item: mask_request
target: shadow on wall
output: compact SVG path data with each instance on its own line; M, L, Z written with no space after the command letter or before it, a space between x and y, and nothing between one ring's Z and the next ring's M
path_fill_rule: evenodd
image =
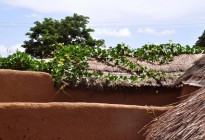
M196 91L202 87L196 86L195 86L184 84L182 90L180 99L183 100L187 99L190 95L195 94L195 90Z

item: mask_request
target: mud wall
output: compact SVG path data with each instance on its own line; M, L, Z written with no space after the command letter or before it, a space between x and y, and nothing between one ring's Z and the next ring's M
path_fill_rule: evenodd
M181 92L179 88L176 89L172 88L162 88L146 87L142 87L135 89L123 88L125 89L109 89L97 90L81 88L69 88L65 89L64 93L62 92L56 93L59 91L54 88L52 79L50 75L46 73L40 72L33 72L9 70L0 70L0 102L89 102L104 103L117 104L140 105L156 105L160 106L170 104L179 100L180 92Z
M46 73L40 72L23 71L7 70L0 70L0 102L46 102L51 101L54 97L56 92L54 88L52 79L50 75Z
M119 105L100 104L90 103L89 104L85 103L0 103L0 139L5 140L41 139L44 140L83 140L87 139L92 140L100 139L113 140L144 140L143 131L142 133L138 133L140 129L148 123L155 117L166 111L171 108L162 107L158 107Z
M179 89L153 88L149 88L145 87L137 89L109 89L97 90L81 88L67 88L64 92L60 92L55 88L54 88L52 79L50 75L46 73L9 70L0 70L0 136L0 140L27 139L47 139L60 140L75 139L82 140L87 139L91 140L102 139L113 140L111 139L122 140L131 140L135 139L140 140L144 140L143 132L138 133L140 129L141 129L153 119L172 107L135 106L138 105L166 105L175 102L178 98L180 91ZM90 102L88 103L73 103L75 102ZM129 104L127 105L113 105L115 104ZM100 103L111 103L109 104L98 104Z
M202 87L195 86L184 84L182 89L180 99L183 100L187 99L192 93L193 95L195 91L201 88Z

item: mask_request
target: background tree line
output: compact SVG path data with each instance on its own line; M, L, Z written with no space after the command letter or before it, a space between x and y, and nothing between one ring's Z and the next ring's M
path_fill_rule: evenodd
M30 28L30 31L26 33L29 39L25 41L22 47L25 48L25 52L35 57L41 58L52 57L54 57L53 56L52 52L56 50L56 44L61 43L65 44L64 45L64 46L69 45L76 45L93 47L100 46L104 45L104 41L103 39L99 39L99 40L93 38L90 33L95 31L93 29L89 28L87 28L87 24L89 23L89 17L83 16L84 15L79 15L75 13L73 16L68 16L64 18L66 19L57 20L50 18L46 18L41 22L38 21L34 22L35 26ZM205 30L200 37L198 39L193 47L205 47Z

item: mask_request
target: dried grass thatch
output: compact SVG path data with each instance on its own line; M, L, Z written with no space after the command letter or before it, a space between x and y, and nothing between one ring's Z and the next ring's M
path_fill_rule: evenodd
M175 56L173 59L173 61L171 61L165 64L161 64L161 65L157 63L154 63L154 64L144 61L139 61L135 59L134 62L140 65L144 65L148 67L149 68L155 69L156 70L170 73L173 72L177 72L181 71L183 72L187 70L189 68L194 65L195 62L204 56L204 54L180 54L182 55Z
M144 61L140 61L134 58L127 58L130 60L135 63L139 65L142 65L152 69L160 71L169 73L174 72L183 72L187 70L189 68L194 65L195 61L199 60L200 58L204 56L204 54L182 54L178 56L175 56L173 60L173 61L170 62L166 64L162 64L160 65L156 63L151 63ZM89 65L89 69L92 70L96 70L110 72L126 72L126 70L120 67L117 67L111 64L112 63L107 64L100 62L99 62L94 59L92 59L88 61Z
M90 79L90 81L85 84L89 87L92 86L93 88L93 85L99 87L109 87L120 88L124 87L129 88L148 87L173 87L173 82L177 76L178 78L180 74L181 76L181 73L172 73L174 74L169 74L164 77L160 79L148 78L143 80L139 79L133 82L129 82L129 80L118 80L110 82L109 82L105 79L101 78L97 79ZM113 73L107 72L103 72L105 75L110 74L118 76L125 76L129 77L133 75L128 73L123 73L111 72Z
M160 117L158 118L148 127L146 140L204 140L205 138L205 87L196 91L187 99L181 103L177 105L172 109L168 111Z
M131 87L150 86L159 86L168 87L172 86L175 80L184 73L187 69L193 65L195 61L202 57L205 54L181 54L183 55L175 56L173 60L174 61L168 62L170 63L160 65L156 63L157 64L152 64L148 62L142 61L140 61L134 58L127 58L131 61L137 64L138 65L142 65L155 70L163 72L168 73L166 77L165 77L159 81L154 80L156 79L151 79L140 81L136 81L135 83L129 84L131 83L121 82L113 83L113 86L122 86ZM92 71L100 71L106 74L110 74L119 76L121 75L126 76L130 77L129 76L133 75L130 71L126 69L119 66L115 66L114 64L110 63L106 63L100 62L94 59L91 59L88 61L89 65L89 70ZM98 83L95 83L101 85L106 85L104 80L103 82L102 78L100 81L94 81Z
M195 62L193 66L188 69L182 76L177 79L174 83L175 86L181 84L181 83L195 86L203 87L205 84L205 56L202 57L202 58Z

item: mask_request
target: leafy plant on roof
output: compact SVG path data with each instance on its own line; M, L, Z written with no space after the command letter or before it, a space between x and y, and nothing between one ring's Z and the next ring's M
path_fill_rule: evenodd
M119 44L117 48L114 48L111 47L107 49L99 47L93 48L86 46L85 47L70 45L64 47L60 47L63 45L59 44L58 44L56 48L60 48L53 52L53 53L55 57L54 58L51 62L53 66L51 70L51 75L52 75L57 86L59 86L64 87L69 85L76 86L80 84L87 84L89 83L92 87L91 83L95 84L96 83L91 81L95 80L93 79L102 81L108 85L112 85L115 83L125 81L131 83L137 80L143 80L147 78L152 78L153 76L157 77L158 76L162 76L163 73L150 69L144 66L138 66L132 62L128 60L125 56L125 52L126 53L131 51L120 50ZM103 74L102 72L90 71L88 69L89 65L88 64L88 58L90 58L91 57L95 58L98 60L105 63L114 62L116 66L121 66L125 68L130 72L132 73L132 76L119 76L111 74Z
M203 53L205 49L198 47L191 47L187 45L185 46L183 46L179 44L172 43L169 43L165 44L161 44L157 45L153 44L146 44L142 46L142 47L135 50L134 55L137 59L144 60L154 63L154 62L158 62L161 64L166 63L174 59L173 58L173 57L180 54L190 54Z
M56 86L63 87L73 85L71 86L76 86L82 84L90 86L96 85L98 81L108 86L113 86L120 83L128 83L131 85L136 82L141 81L152 78L158 81L164 77L164 73L148 68L145 66L139 65L129 59L132 57L142 60L146 60L150 62L157 62L164 63L168 62L172 60L174 56L183 53L203 53L204 51L202 48L183 46L179 44L167 44L155 45L151 44L145 45L141 48L136 49L132 49L128 46L124 44L119 44L115 47L104 48L102 47L95 47L75 45L64 45L64 43L57 43L50 46L56 49L50 53L55 57L51 61L47 62L43 60L38 60L31 56L25 53L18 52L6 58L0 58L0 68L8 69L27 70L40 71L44 71L50 73L54 80ZM111 64L117 67L119 67L127 71L131 76L123 75L116 75L109 73L104 73L100 71L89 71L88 58L94 58L99 61L107 64ZM44 52L41 53L44 54Z
M54 52L54 56L55 56L51 63L53 64L53 66L51 70L51 74L54 79L54 80L58 87L59 86L65 85L63 86L70 85L76 85L86 80L87 80L88 74L88 68L87 57L89 54L89 48L82 47L78 46L69 45L66 47L64 47Z

